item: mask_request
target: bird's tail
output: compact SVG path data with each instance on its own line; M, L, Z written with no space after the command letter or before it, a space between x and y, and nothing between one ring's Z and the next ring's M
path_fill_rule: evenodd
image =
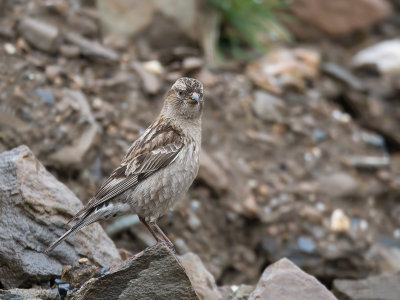
M71 234L74 233L87 225L91 224L87 222L86 223L86 219L89 214L88 212L81 217L79 221L66 232L59 238L47 248L47 249L43 252L47 254L60 244L63 241Z
M77 214L73 219L79 218L77 222L65 233L49 247L43 252L47 254L57 246L71 234L81 229L86 226L105 218L107 218L119 212L119 205L114 205L110 202L106 202L91 208L87 208L83 209L79 212Z

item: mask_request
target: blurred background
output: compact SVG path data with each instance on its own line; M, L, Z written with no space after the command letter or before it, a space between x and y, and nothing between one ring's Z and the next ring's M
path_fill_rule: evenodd
M184 76L197 78L204 84L206 105L203 121L203 143L200 172L186 199L159 223L173 241L179 254L192 251L199 255L219 285L256 283L265 267L283 257L287 257L330 288L335 278L362 278L383 273L394 274L400 271L400 38L400 6L398 0L294 0L290 1L258 0L112 0L34 1L0 0L0 152L26 143L47 168L85 203L120 161L126 150L159 113L163 95L177 78ZM101 224L119 248L135 253L152 244L153 239L136 218L128 217Z

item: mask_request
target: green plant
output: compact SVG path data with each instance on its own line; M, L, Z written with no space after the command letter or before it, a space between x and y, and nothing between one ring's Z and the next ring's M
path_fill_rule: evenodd
M224 52L229 51L235 58L248 59L255 52L266 51L266 45L264 37L268 35L271 40L278 39L290 40L290 36L288 32L285 28L279 21L277 14L288 7L287 1L278 0L208 0L206 1L219 11L221 18L221 28L219 45Z

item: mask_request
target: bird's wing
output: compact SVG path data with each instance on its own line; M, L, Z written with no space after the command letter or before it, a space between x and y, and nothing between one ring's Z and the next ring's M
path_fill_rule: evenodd
M71 228L48 248L44 251L47 253L53 249L71 234L90 224L99 220L106 216L108 211L102 209L102 206L115 197L129 189L133 188L139 183L161 169L172 163L184 145L184 139L181 131L164 120L153 123L144 133L130 148L122 161L121 165L113 171L110 177L105 181L96 194L83 209L78 212L69 222L79 219Z
M164 124L155 122L152 126L148 128L140 138L134 142L123 159L120 166L114 170L110 176L102 185L98 191L85 207L72 218L70 222L78 218L93 209L129 189L133 188L139 183L161 169L172 163L184 145L182 131L168 123Z

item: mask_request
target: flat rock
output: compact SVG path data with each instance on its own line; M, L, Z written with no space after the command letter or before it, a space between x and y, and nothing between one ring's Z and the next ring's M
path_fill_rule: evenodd
M252 105L254 113L262 120L269 122L283 122L285 113L285 104L283 100L271 94L258 90L254 92L254 101Z
M87 39L80 35L73 32L65 33L65 40L69 43L79 48L80 52L86 57L110 63L114 63L119 61L119 57L118 53L113 50L106 47L98 42Z
M296 300L300 299L315 300L331 300L336 299L331 292L330 292L314 277L304 272L289 260L284 258L266 268L253 293L250 295L249 300L274 300L278 299L283 300Z
M355 31L368 29L373 25L391 14L392 9L389 1L383 0L337 0L333 1L319 0L295 0L291 6L291 11L299 21L294 25L289 26L297 37L305 39L318 37L324 34L334 37L351 34Z
M388 275L376 276L372 277L362 280L335 280L333 284L333 290L335 294L339 299L346 300L398 300L400 293L400 274L395 275Z
M359 185L357 179L349 173L339 172L328 174L321 174L318 179L319 187L320 192L333 198L337 198L348 197L356 194L359 189Z
M41 252L66 231L66 222L78 211L83 207L81 202L65 185L61 183L50 173L44 167L35 157L27 146L21 146L14 149L0 154L0 266L0 281L4 287L9 288L25 286L37 282L44 281L60 276L63 265L74 265L80 257L87 257L91 263L103 266L109 266L120 262L120 256L112 240L108 237L99 224L89 226L67 240L47 256Z
M81 132L71 144L68 144L56 151L50 154L47 159L49 164L58 168L79 170L86 163L93 161L94 154L93 150L99 139L100 128L93 115L88 101L85 95L80 91L65 89L63 92L63 98L59 104L62 105L74 107L79 112L80 120L85 125Z
M221 293L219 291L214 278L212 274L206 269L203 263L199 257L194 253L189 252L179 258L197 294L201 300L223 300Z
M18 31L30 44L39 49L48 52L55 52L58 46L60 35L59 31L57 27L39 20L27 17L21 19L18 25Z
M161 87L161 82L157 75L147 70L141 63L137 62L132 62L132 67L139 76L141 79L143 88L146 93L152 95L157 94L160 90L162 86Z
M214 192L221 195L228 190L229 186L229 180L227 175L223 168L222 168L214 158L205 151L201 151L200 158L200 164L198 176L198 180L200 180L207 184Z
M192 286L188 276L171 250L164 243L159 243L139 253L118 266L112 268L110 272L99 278L93 278L88 281L76 292L69 297L69 300L74 300L95 299L99 300L118 299L137 299L144 300L171 299L200 300Z
M358 68L373 68L380 72L381 74L400 73L400 39L393 39L384 41L362 50L355 55L352 59L352 63L353 67Z

